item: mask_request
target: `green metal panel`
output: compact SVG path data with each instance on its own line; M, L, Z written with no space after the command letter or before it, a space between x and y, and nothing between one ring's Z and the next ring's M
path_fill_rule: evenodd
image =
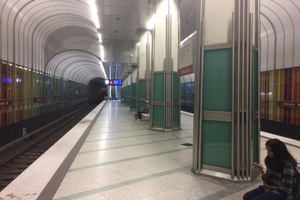
M130 102L130 97L127 97L126 105L130 105L131 101Z
M178 76L176 75L178 74L173 74L173 101L179 101L180 97L179 96L180 84L180 80ZM179 119L180 121L180 109L179 105L174 105L173 108L173 127L178 127L180 124Z
M124 102L126 105L127 99L127 86L125 86L124 89Z
M173 108L173 126L178 127L180 123L179 122L179 118L180 120L179 116L180 114L179 105L174 105Z
M152 116L153 125L156 126L164 126L164 107L160 105L154 105L153 108L153 112L151 113L155 113Z
M204 56L204 68L203 75L204 73L203 84L203 110L224 111L231 111L231 96L232 92L231 88L232 78L231 49L219 49L217 50L213 50L205 51Z
M136 97L136 83L132 83L132 87L131 85L132 89L131 97L132 95L132 97Z
M164 74L154 74L153 92L154 90L155 92L153 94L153 100L156 101L164 101Z
M136 109L136 98L132 98L131 101L130 108L132 109Z
M127 87L127 91L126 92L127 98L126 105L130 105L131 103L130 98L131 98L130 94L131 96L131 85L128 85Z
M131 101L130 108L132 109L136 109L136 83L132 83L131 88L132 88L131 97Z
M232 63L231 61L232 49L218 49L216 50L207 50L204 54L204 67L203 72L204 76L203 81L203 110L218 111L227 111L231 112L232 96ZM203 120L202 127L202 152L201 150L203 164L224 168L231 169L231 131L231 122L209 121Z
M127 86L125 86L124 89L124 96L123 97L125 105L127 101L126 90L127 92Z
M179 90L180 83L179 85L180 80L178 76L176 75L178 74L174 74L173 77L173 101L179 101L179 91L180 89Z
M127 96L130 96L131 92L131 85L128 85L127 87L127 91L126 92Z
M124 88L125 87L121 88L121 99L124 99Z
M145 87L146 83L145 85L145 80L139 80L138 96L138 99L142 99L146 98L145 97L146 85ZM140 100L138 102L138 110L140 111L142 107L146 106L145 105L145 102L144 101L140 101Z
M231 167L231 123L227 122L207 121L204 120L202 126L203 124L202 130L204 134L202 136L202 143L201 147L202 161L203 164L209 165L226 168L230 169Z
M158 74L157 72L155 75L154 73L153 94L153 101L158 101L163 102L164 100L164 74L162 73ZM164 126L164 106L162 105L153 105L152 118L152 122L153 126Z

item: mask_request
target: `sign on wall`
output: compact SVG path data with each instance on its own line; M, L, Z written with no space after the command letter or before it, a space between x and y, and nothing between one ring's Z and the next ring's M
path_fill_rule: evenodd
M5 101L1 100L0 103L0 107L4 106L8 106L12 105L12 100L3 100Z
M122 86L122 80L114 79L109 79L105 80L105 82L106 85L115 86Z
M195 33L193 33L183 41L182 41L180 45L179 52L178 74L179 77L182 76L193 73L193 55L194 47L193 49L194 41L194 37Z
M299 108L300 106L300 102L290 101L279 101L278 104L278 106L288 107L295 108Z

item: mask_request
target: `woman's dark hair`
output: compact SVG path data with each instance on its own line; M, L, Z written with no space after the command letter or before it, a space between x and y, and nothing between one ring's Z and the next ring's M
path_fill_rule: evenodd
M275 157L271 158L268 155L265 159L265 162L266 166L272 169L281 173L282 173L286 162L290 162L292 165L296 167L297 166L297 162L289 152L287 149L286 145L281 141L278 139L269 139L265 144L265 145L270 147L274 156Z

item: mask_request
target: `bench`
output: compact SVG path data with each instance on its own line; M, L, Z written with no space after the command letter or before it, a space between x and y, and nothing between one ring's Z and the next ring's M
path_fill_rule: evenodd
M141 120L150 120L150 114L146 113L142 113L141 112L142 116Z

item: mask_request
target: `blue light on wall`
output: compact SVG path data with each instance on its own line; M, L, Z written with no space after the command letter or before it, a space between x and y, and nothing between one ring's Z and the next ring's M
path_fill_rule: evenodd
M12 83L12 78L2 78L2 83Z

